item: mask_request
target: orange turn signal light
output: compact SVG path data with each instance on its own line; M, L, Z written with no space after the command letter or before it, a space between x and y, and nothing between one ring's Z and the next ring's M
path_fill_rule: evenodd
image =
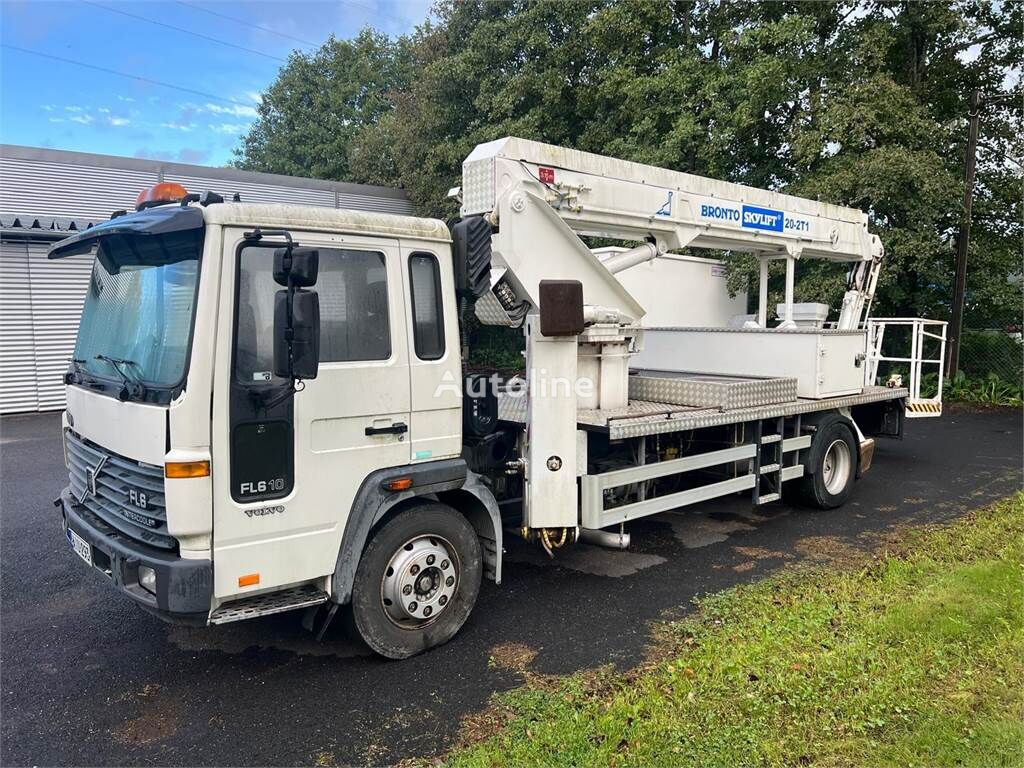
M169 462L165 464L165 477L171 479L177 479L206 477L210 475L210 461L201 461Z
M136 211L159 204L179 201L188 194L187 189L180 184L171 182L161 182L149 188L142 190L137 197L136 204Z
M400 477L383 482L384 488L390 491L402 491L407 490L412 487L413 481L411 477Z
M244 587L258 585L260 581L260 577L259 572L238 577L238 587Z

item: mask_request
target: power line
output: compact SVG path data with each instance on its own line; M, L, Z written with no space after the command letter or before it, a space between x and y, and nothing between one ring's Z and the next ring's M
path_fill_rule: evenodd
M216 11L179 0L175 0L176 4L236 23L270 34L271 34L310 46L319 47L320 44L282 32L232 16Z
M214 95L209 93L141 76L123 72L51 54L41 52L5 43L0 43L0 47L89 69L175 90L206 98L252 109L253 105L226 97Z
M85 4L93 6L109 12L186 34L215 43L257 55L287 64L287 60L270 54L199 33L191 30L151 19L142 16L87 0L82 0Z

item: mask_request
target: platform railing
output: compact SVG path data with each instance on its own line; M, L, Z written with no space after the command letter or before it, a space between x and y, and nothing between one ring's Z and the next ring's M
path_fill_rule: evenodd
M907 404L907 418L935 417L941 415L944 373L945 348L947 337L947 322L921 318L868 318L865 325L868 336L868 357L865 369L865 385L886 384L896 385L895 381L877 382L879 364L883 362L906 364L909 368L909 381L904 383L910 392ZM910 357L884 355L883 348L886 332L891 327L910 327ZM921 397L922 378L926 368L935 368L937 373L936 393L932 396ZM925 346L929 339L938 341L938 357L925 357Z

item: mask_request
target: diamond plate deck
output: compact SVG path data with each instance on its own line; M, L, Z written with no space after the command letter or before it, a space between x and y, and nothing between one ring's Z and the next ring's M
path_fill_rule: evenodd
M789 402L723 411L716 408L703 408L645 401L631 401L626 408L602 410L579 410L578 422L579 428L606 431L612 440L682 431L841 408L909 397L907 388L865 387L859 394L820 399L800 399ZM511 422L526 423L526 396L513 397L498 393L499 419Z
M629 395L631 399L698 407L710 407L725 411L793 401L797 400L797 381L795 377L745 377L715 374L650 370L639 370L631 373L629 380Z

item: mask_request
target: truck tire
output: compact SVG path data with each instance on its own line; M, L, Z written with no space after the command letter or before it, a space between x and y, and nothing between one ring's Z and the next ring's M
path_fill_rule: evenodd
M852 492L857 470L858 452L857 443L853 432L843 420L838 418L820 425L813 438L805 465L805 475L799 480L794 482L797 500L805 505L822 510L837 508L846 502Z
M481 548L474 528L461 514L444 504L425 502L399 513L376 532L365 549L358 565L353 585L351 618L360 637L375 652L389 659L403 659L447 642L458 632L470 614L479 593L483 569Z

